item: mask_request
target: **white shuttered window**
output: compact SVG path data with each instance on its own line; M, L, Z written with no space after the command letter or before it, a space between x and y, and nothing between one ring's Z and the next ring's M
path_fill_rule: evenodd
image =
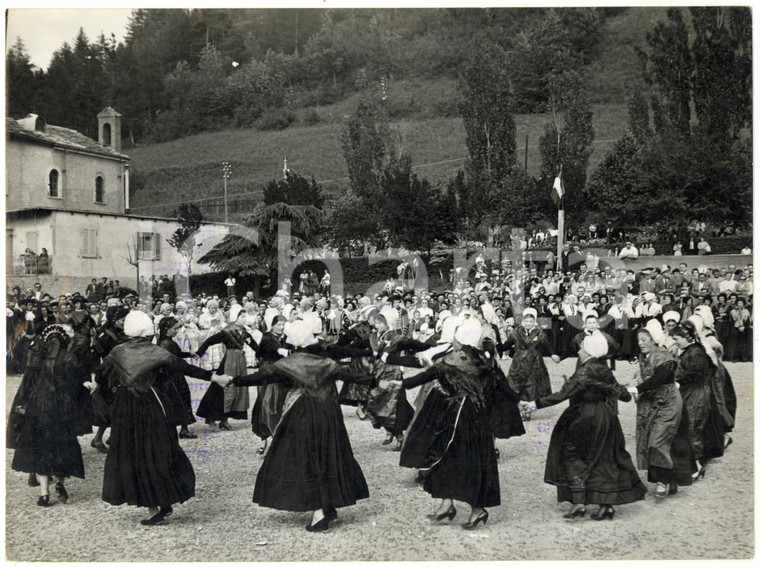
M82 236L80 253L82 257L91 258L97 258L98 254L97 243L97 229L84 228L81 232Z

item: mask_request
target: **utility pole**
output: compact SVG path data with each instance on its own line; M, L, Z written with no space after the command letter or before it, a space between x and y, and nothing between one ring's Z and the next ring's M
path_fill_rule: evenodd
M227 188L227 181L231 174L231 167L229 162L225 161L222 163L223 167L224 197L224 209L225 223L228 223L228 211Z

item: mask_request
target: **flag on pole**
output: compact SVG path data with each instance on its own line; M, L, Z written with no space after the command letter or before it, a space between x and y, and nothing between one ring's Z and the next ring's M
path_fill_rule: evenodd
M554 181L552 188L552 197L556 205L559 206L563 195L565 191L563 182L562 177L562 171L561 169Z

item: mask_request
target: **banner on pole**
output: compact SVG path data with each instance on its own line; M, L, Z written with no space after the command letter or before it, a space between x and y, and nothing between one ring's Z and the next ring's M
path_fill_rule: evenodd
M562 172L561 169L554 181L552 188L552 197L556 205L559 206L563 195L565 191L562 176Z

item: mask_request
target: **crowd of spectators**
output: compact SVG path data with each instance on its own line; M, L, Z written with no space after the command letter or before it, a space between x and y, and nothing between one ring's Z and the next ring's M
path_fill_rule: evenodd
M476 311L496 330L499 345L505 345L513 327L520 324L523 308L536 308L539 325L548 334L553 351L560 356L574 356L571 340L583 326L583 314L592 310L598 314L599 326L619 342L618 358L631 358L637 356L636 330L655 317L662 322L664 313L676 311L681 321L689 318L697 305L709 305L714 315L714 328L718 339L725 345L725 360L744 361L752 357L752 336L753 266L732 264L712 269L704 267L688 269L686 265L614 269L601 258L581 255L582 261L571 262L573 248L562 254L557 265L544 263L511 266L509 259L501 263L479 258L471 271L452 270L446 289L416 290L414 273L405 262L386 282L384 291L367 295L359 293L342 297L332 295L329 274L318 275L312 270L296 280L295 286L287 279L273 297L258 300L250 290L237 295L233 277L226 294L193 293L176 285L178 279L161 276L141 281L139 292L120 286L119 280L93 279L85 289L51 297L37 282L32 289L13 288L7 299L7 347L9 371L23 371L25 348L47 323L69 324L92 341L108 326L108 309L118 305L147 312L157 325L162 317L172 315L182 323L182 330L175 339L185 352L192 352L210 335L227 325L226 312L238 302L249 313L248 322L251 331L265 332L275 314L282 314L290 321L306 317L315 321L314 333L328 341L336 341L340 334L357 322L368 307L393 306L399 316L389 323L406 336L433 343L439 339L447 317L466 318ZM212 368L218 355L211 353L196 363Z

